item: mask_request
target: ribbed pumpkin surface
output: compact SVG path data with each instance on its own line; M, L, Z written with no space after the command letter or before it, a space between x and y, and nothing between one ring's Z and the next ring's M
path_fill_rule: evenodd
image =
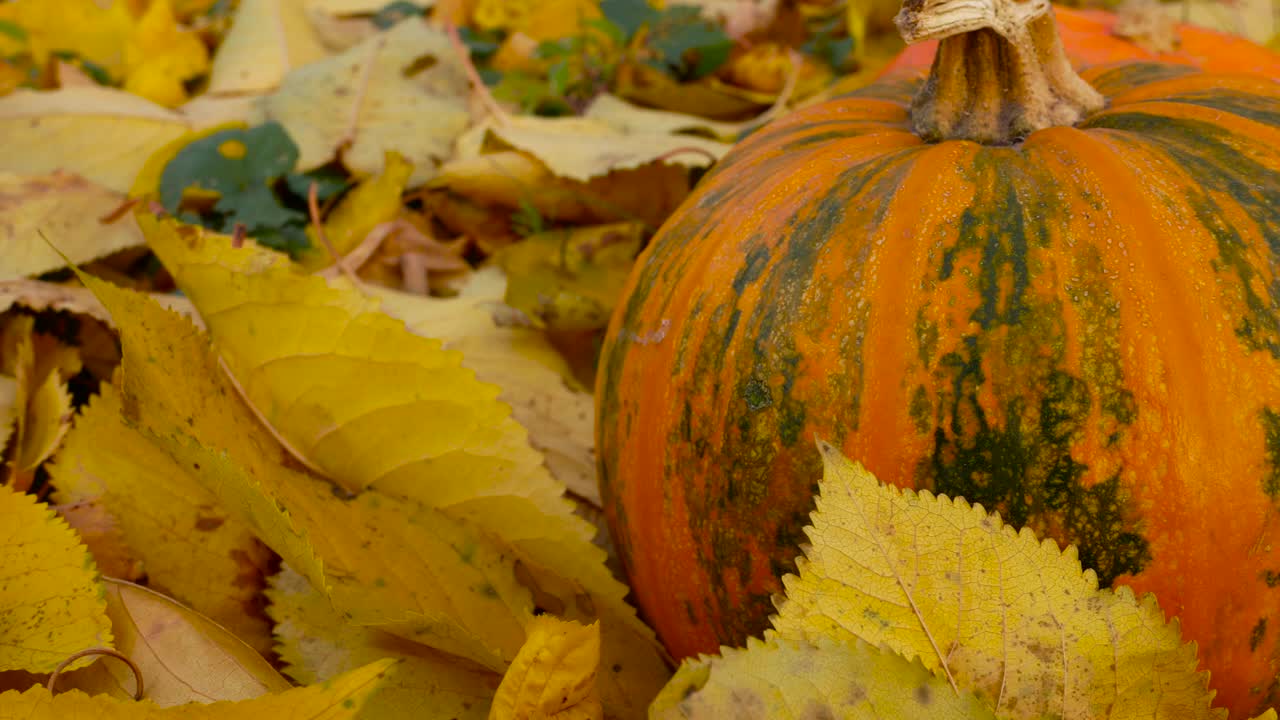
M908 85L880 85L794 114L746 139L708 175L645 251L609 329L597 389L601 487L616 543L642 610L676 656L713 651L765 628L780 574L792 571L821 469L813 438L829 439L885 481L965 498L1077 548L1101 579L1156 593L1167 614L1180 616L1185 636L1198 641L1220 699L1239 717L1280 695L1280 368L1280 84L1262 77L1201 75L1184 67L1148 64L1096 69L1083 75L1109 98L1109 106L1077 127L1043 129L1010 148L956 141L926 145L907 128Z

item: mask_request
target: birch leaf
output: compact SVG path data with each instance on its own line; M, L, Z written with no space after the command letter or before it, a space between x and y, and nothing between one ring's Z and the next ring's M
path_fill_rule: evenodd
M544 610L580 621L602 620L604 681L601 694L612 711L641 712L667 675L651 635L624 600L625 589L604 566L604 552L590 543L595 529L577 516L506 407L496 400L498 388L478 382L439 341L422 338L379 310L379 300L364 296L343 283L300 274L283 256L252 247L237 248L197 229L140 218L153 248L199 309L226 364L251 404L302 458L354 493L372 489L438 510L500 541L514 556L523 580Z
M0 155L0 170L29 176L46 174L61 170L78 175L116 192L128 192L134 179L150 155L188 131L187 121L180 115L130 93L98 86L84 86L48 91L19 90L0 98L0 137L5 138L5 150Z
M386 659L369 664L326 683L293 689L248 700L207 704L191 704L165 709L149 701L123 701L108 695L90 696L82 692L74 691L53 695L42 685L34 686L24 692L13 690L0 694L0 707L11 717L26 720L256 720L263 718L322 720L356 720L368 696L376 690L394 660Z
M272 555L247 525L221 507L216 498L172 458L124 420L119 394L112 386L106 385L81 411L50 471L56 489L53 498L59 504L104 503L134 557L141 561L150 586L167 592L230 630L261 653L270 652L271 638L267 620L255 603L265 584Z
M958 499L884 486L829 444L819 443L826 469L808 535L812 545L798 561L799 576L784 577L786 596L773 623L779 636L789 640L860 639L917 660L959 689L971 691L1001 718L1145 718L1177 720L1225 717L1225 711L1211 709L1206 673L1197 673L1195 646L1181 643L1177 620L1166 623L1153 595L1137 600L1127 587L1100 591L1093 571L1082 571L1073 546L1063 551L1051 540L1039 541L1029 528L1017 532L983 509Z
M127 417L179 465L188 468L225 508L248 524L262 540L330 596L335 606L356 624L372 625L497 668L504 668L523 642L523 625L532 615L530 592L516 582L513 558L459 521L413 501L369 491L346 500L327 482L292 469L283 449L265 432L222 374L205 338L181 317L164 310L143 295L82 275L82 280L97 294L119 325L123 349L123 405Z
M366 710L369 716L385 720L483 720L488 716L490 703L500 679L497 673L400 638L378 629L353 625L334 609L329 599L312 587L301 575L286 567L273 578L267 594L270 600L269 612L276 623L277 651L289 676L297 682L306 684L324 681L379 658L392 657L400 662L388 671L384 684L369 699Z
M586 626L549 615L540 615L527 628L528 638L505 675L495 695L490 716L491 720L545 719L550 720L600 720L604 715L596 687L596 679L600 658L600 632L597 623Z
M323 58L327 54L306 17L302 0L241 0L234 17L231 30L224 39L212 61L208 92L212 94L258 94L274 90L291 70Z
M28 495L0 485L0 548L4 549L6 560L0 567L0 670L51 671L70 655L89 648L111 646L112 638L102 586L92 559L73 532L50 508ZM85 666L90 659L81 659L73 667Z
M766 641L750 638L745 649L725 649L720 657L705 657L684 663L650 708L652 720L684 719L695 720L724 718L763 719L842 718L846 720L903 720L909 718L936 720L995 720L996 716L971 693L956 693L944 679L928 671L920 662L909 661L894 652L878 649L862 641L838 642L830 638L817 638L814 643L773 637Z
M118 651L132 660L145 680L145 698L163 708L194 702L205 703L251 699L272 692L283 692L293 687L258 652L206 617L153 590L118 580L106 579L107 613L111 620ZM62 676L57 684L60 690L76 688L92 694L105 692L121 699L132 699L136 684L133 671L122 663L108 660Z
M437 164L450 153L453 140L466 128L469 117L466 107L467 84L465 74L445 34L412 17L334 57L292 71L277 92L263 99L259 106L264 118L282 123L300 149L298 169L304 172L323 165L339 154L344 165L353 172L372 176L382 168L386 153L393 150L414 166L409 186L419 185L433 175Z
M66 263L63 256L75 263L85 263L123 249L141 245L146 242L131 214L110 223L101 220L112 213L126 201L124 194L101 186L71 173L56 171L50 174L31 176L0 172L0 255L6 259L0 273L0 281L36 275L64 267Z

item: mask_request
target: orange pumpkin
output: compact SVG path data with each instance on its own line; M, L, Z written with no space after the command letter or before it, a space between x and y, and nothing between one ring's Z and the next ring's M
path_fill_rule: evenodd
M1102 581L1153 593L1199 648L1219 700L1239 718L1277 703L1280 662L1280 82L1252 74L1215 75L1168 63L1096 67L1076 76L1055 36L1052 10L1032 2L987 0L1004 36L973 20L940 41L938 62L927 82L886 81L793 114L747 137L704 178L642 254L608 330L597 384L597 442L604 509L639 606L675 657L713 651L765 629L781 574L792 571L821 469L813 438L829 438L885 481L969 499L1077 550ZM909 4L903 34L927 40L944 32L930 13L975 0L919 0Z

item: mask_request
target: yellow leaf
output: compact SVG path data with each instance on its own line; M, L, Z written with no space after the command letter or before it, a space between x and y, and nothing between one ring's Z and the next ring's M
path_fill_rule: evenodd
M188 130L186 121L179 115L130 93L101 87L74 87L51 91L20 90L0 99L0 137L5 137L5 150L0 155L0 170L29 176L46 174L62 170L121 193L128 191L136 175L151 154Z
M469 118L465 100L468 89L465 73L446 35L418 19L408 19L340 54L289 73L279 90L259 103L265 119L281 122L299 148L298 170L305 171L326 164L341 150L341 162L354 173L372 175L382 168L387 151L399 152L414 167L409 186L421 184L434 174L437 163L451 153L453 140L466 128Z
M557 176L584 182L617 170L631 169L656 162L687 167L706 167L721 157L731 145L699 137L668 134L654 131L625 133L598 119L578 117L547 118L528 116L514 116L501 123L491 120L474 127L459 139L459 153L463 158L478 155L488 133L514 148L528 153L543 163Z
M115 636L116 649L135 664L143 678L146 699L161 707L170 707L192 702L205 703L251 699L273 692L283 692L293 687L258 652L206 617L153 590L118 580L106 579L107 610ZM136 679L132 670L122 663L105 659L83 669L61 676L56 686L61 690L75 688L91 694L108 693L120 699L132 699L136 690Z
M179 28L169 0L152 0L139 20L125 49L125 89L167 107L176 107L187 98L184 83L206 73L209 68L209 56L205 45L194 32Z
M17 383L15 379L4 375L0 375L0 446L6 446L14 425L16 417Z
M82 275L119 324L123 349L123 398L127 416L180 465L188 468L217 499L314 585L329 594L335 606L356 624L382 626L385 630L501 669L514 655L523 639L523 626L533 614L530 593L516 582L513 555L457 521L415 502L368 491L347 501L327 482L290 469L283 449L264 431L222 375L204 337L181 318L160 308L145 296Z
M501 308L508 281L500 269L492 265L475 272L469 282L455 298L440 299L379 288L371 288L382 300L386 312L405 321L408 328L417 334L442 340L446 349L462 352L462 365L475 371L478 379L501 387L499 399L512 407L513 417L529 431L529 443L542 453L549 469L570 491L597 507L600 503L593 448L594 407L592 395L577 387L568 364L540 330L496 322L495 313Z
M480 720L487 717L491 700L500 680L496 673L458 658L440 653L376 629L353 625L334 609L328 598L311 587L302 576L286 567L273 578L267 594L271 602L269 612L276 623L277 651L290 677L301 683L321 682L368 662L385 657L395 658L400 662L389 670L381 688L369 698L366 709L368 717L384 720Z
M654 109L635 105L609 93L603 93L595 98L585 112L584 116L607 124L621 132L629 134L654 133L677 135L699 132L706 133L719 140L730 143L735 142L742 131L751 125L753 121L735 123L714 121L700 116Z
M90 648L111 646L112 638L102 586L91 557L72 531L51 509L30 496L0 485L0 543L6 558L0 569L0 670L51 671L72 654ZM82 667L91 660L78 660L72 667Z
M268 92L275 89L290 71L323 58L326 53L305 14L303 0L241 0L234 17L232 27L214 56L210 74L208 92L215 94L248 94Z
M971 691L1001 718L1084 717L1131 717L1180 719L1225 717L1225 711L1211 711L1206 673L1196 673L1195 645L1181 643L1177 620L1167 623L1152 595L1136 601L1128 587L1100 591L1093 571L1082 571L1073 546L1064 552L1051 540L1039 541L1028 528L1017 532L983 509L965 502L881 485L868 471L844 458L835 447L820 442L825 468L812 527L806 529L811 546L797 562L800 575L784 577L786 596L772 622L778 634L787 639L858 638L915 659L959 689Z
M92 293L86 288L28 279L0 281L0 312L7 310L16 304L34 310L56 310L85 315L107 324L111 324L111 316ZM196 315L194 309L186 298L170 293L152 293L151 297L164 307L189 317Z
M604 716L596 686L596 680L600 657L600 629L596 622L586 626L549 615L542 615L534 618L527 628L527 640L503 678L494 698L489 716L490 720L598 720Z
M413 166L397 153L393 151L386 154L382 171L376 176L364 180L346 194L324 221L325 237L339 256L348 255L377 225L394 220L402 207L401 196L413 171ZM299 260L302 268L313 271L333 263L328 249L320 243L313 228L307 228L312 244Z
M54 51L67 51L102 68L114 78L121 78L124 64L124 46L133 27L133 20L123 2L114 2L101 5L93 0L15 0L1 7L0 18L22 27L27 36L26 47L40 66L46 65ZM7 36L0 36L6 38L0 49L7 55L13 54L22 47L15 47Z
M505 297L506 304L524 313L535 326L557 330L577 331L603 328L607 322L640 248L643 228L639 223L618 223L609 225L556 230L535 234L501 251L497 258L510 279Z
M84 263L126 248L142 245L145 241L132 215L127 214L108 224L100 220L116 211L126 200L123 194L100 186L74 174L56 171L49 175L25 176L0 171L0 256L5 258L0 280L32 276L64 267L66 262L59 252L75 263Z
M261 653L270 652L271 638L267 620L254 606L264 586L272 556L245 524L218 505L217 499L183 468L124 421L119 395L112 386L104 384L99 395L83 408L50 471L55 486L54 501L59 505L103 501L135 557L142 562L150 586L168 593L225 626Z
M639 714L667 675L650 633L624 601L625 589L604 567L604 552L590 543L595 529L576 515L507 408L495 399L499 389L476 381L472 372L460 366L458 354L441 350L439 341L419 337L379 310L380 303L339 282L301 274L281 256L247 245L239 250L195 228L139 218L152 246L203 316L228 369L260 416L302 457L354 493L369 488L423 505L503 543L502 557L513 560L543 609L574 619L602 619L604 666L613 669L601 691L607 705Z
M372 663L323 684L297 688L248 700L207 704L191 704L165 709L149 701L124 701L108 695L90 696L77 690L52 696L44 686L34 686L24 692L10 691L0 694L0 708L8 717L36 720L257 720L263 718L305 718L309 720L355 720L360 714L366 700L378 688L394 661L387 659Z
M745 649L723 649L721 656L687 660L651 706L650 716L653 720L741 718L841 718L845 720L995 720L996 716L969 692L956 693L945 680L929 672L920 663L856 640L838 642L830 638L817 638L814 643L773 637L766 641L750 638Z
M37 337L34 333L34 317L23 314L12 319L5 329L6 346L12 343L12 368L17 385L15 400L17 413L15 449L10 468L18 473L30 473L56 450L69 429L72 413L70 395L64 380L80 371L80 361L77 351L46 336ZM20 489L27 489L24 481Z
M134 551L127 546L115 517L111 515L100 498L96 498L69 504L59 504L54 507L58 513L78 535L89 551L103 576L133 582L143 579L145 572L140 561L136 559Z

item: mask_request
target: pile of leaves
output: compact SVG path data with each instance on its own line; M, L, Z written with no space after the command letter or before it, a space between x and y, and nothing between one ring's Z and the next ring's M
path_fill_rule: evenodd
M1151 600L1100 590L1074 558L961 502L885 489L824 445L828 466L807 552L771 632L744 649L686 663L677 671L629 605L598 520L590 388L598 341L636 254L707 169L741 137L796 106L867 81L901 44L889 30L898 2L726 0L650 4L636 0L0 0L0 480L0 530L8 551L0 570L0 714L26 717L263 716L406 718L843 716L848 717L1217 717L1193 653ZM1046 653L1045 625L1072 629L1079 647ZM990 580L996 557L1027 570ZM955 615L957 592L974 614Z

